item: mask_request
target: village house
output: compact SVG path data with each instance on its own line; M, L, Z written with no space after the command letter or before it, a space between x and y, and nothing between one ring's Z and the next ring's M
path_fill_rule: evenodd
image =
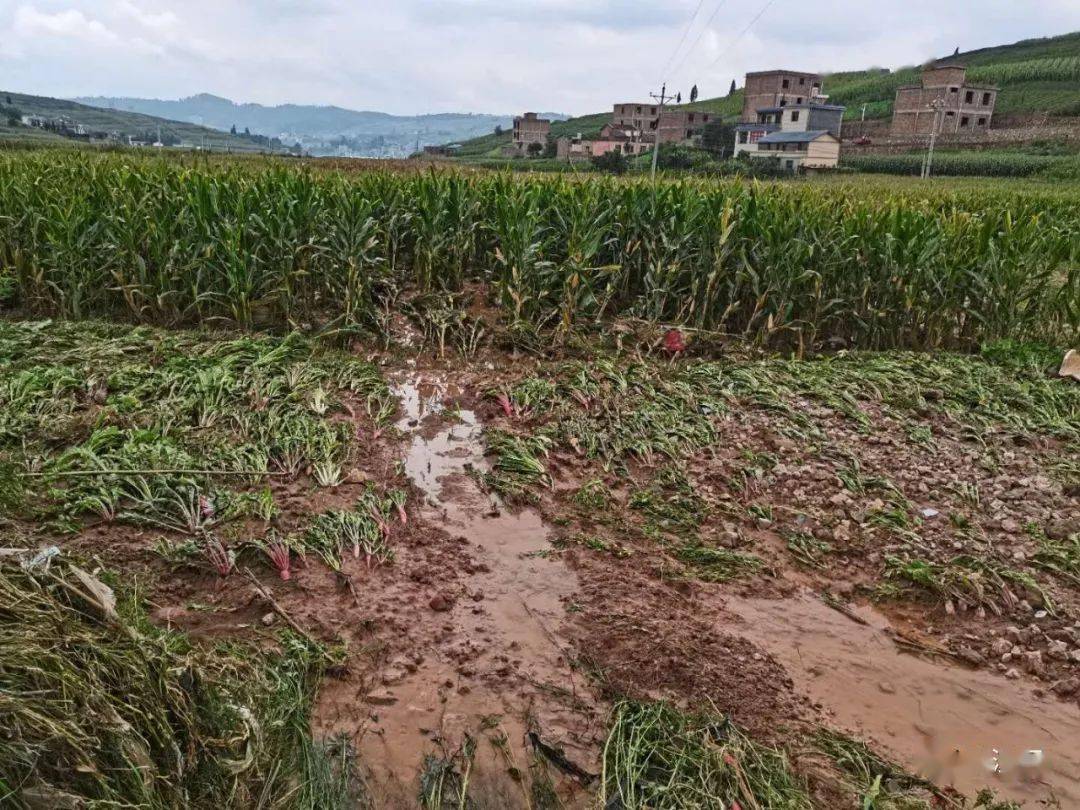
M744 123L754 123L757 119L757 114L760 109L788 106L790 104L803 104L821 95L822 80L819 74L782 70L774 70L746 73L745 80L743 106L740 121Z
M763 81L755 87L755 96L771 102L754 110L754 116L735 126L734 154L780 159L784 168L794 171L805 168L832 168L838 165L844 106L827 104L827 96L821 95L821 80L814 74L804 74L785 71L772 71L747 75L747 87L753 84L752 77L758 77ZM786 95L787 90L806 87L807 95ZM744 106L743 119L749 118ZM804 79L803 85L798 84L798 78Z
M513 120L512 137L511 144L503 149L504 154L511 156L522 156L530 154L529 148L533 144L539 144L540 149L546 146L550 135L551 120L542 119L534 112L527 112L520 116L516 116Z
M679 107L666 107L660 116L658 104L653 103L621 103L613 106L612 124L630 126L644 133L659 133L659 143L679 143L700 135L703 128L712 118L711 114Z
M556 141L557 158L565 160L569 159L597 157L616 150L629 157L641 154L652 148L653 140L652 133L646 134L631 125L608 123L602 128L598 137L590 140L583 139L580 134L573 138L562 137Z
M989 129L999 87L992 85L969 84L966 79L966 66L954 64L927 66L923 71L920 85L901 86L896 92L890 134L894 136L915 135L928 135L936 128L937 134L955 134L984 132Z

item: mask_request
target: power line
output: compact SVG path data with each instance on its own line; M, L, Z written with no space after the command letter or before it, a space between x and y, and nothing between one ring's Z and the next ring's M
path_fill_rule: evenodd
M670 55L663 69L660 79L664 80L664 74L668 69L684 43L701 9L704 4L704 0L699 0L694 12L683 31L682 35L677 46Z
M700 31L693 43L676 65L668 74L672 76L677 75L678 70L680 70L700 42L703 36L716 17L720 10L724 7L726 0L721 0Z
M711 68L717 64L731 50L765 13L776 0L768 0L756 15L747 25L720 53L712 63L707 67Z

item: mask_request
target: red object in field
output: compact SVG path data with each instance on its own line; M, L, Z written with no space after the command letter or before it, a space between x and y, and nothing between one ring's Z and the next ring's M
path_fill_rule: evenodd
M514 416L514 411L512 403L509 396L505 393L499 393L497 396L497 400L501 407L506 417L511 418Z
M675 355L683 352L687 349L684 337L681 331L677 329L670 329L665 334L663 340L663 349L670 354Z

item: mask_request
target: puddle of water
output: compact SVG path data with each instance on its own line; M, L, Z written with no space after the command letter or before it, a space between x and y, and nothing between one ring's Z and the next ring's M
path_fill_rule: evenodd
M889 621L869 607L857 611L869 623L865 627L827 606L817 596L807 594L783 600L727 598L726 607L746 621L739 632L776 657L787 669L798 689L832 713L839 727L869 738L888 749L910 769L973 796L981 787L991 787L1004 797L1031 802L1054 795L1063 807L1080 807L1080 712L1075 705L1036 697L1031 687L980 671L974 671L901 652L885 632ZM1024 768L1020 758L1030 750L1042 751L1043 763L1039 769ZM996 748L1000 774L990 772Z
M539 703L537 683L573 690L577 684L554 634L566 612L562 601L575 590L576 578L561 562L534 555L550 548L548 529L534 510L508 511L498 500L482 492L468 470L485 468L481 425L472 411L444 412L442 402L449 392L443 384L407 382L397 388L405 414L396 427L411 437L403 468L424 496L423 518L454 536L465 537L482 569L466 579L467 594L448 612L429 619L443 626L456 648L466 652L449 660L438 650L427 650L419 669L386 689L394 702L372 708L378 718L360 745L366 763L403 785L412 783L436 735L446 741L451 751L468 732L477 737L485 717L498 716L516 767L526 772L528 761L524 742L528 712L536 710L545 739L557 739L571 757L584 756L585 748L576 751L572 732L582 719L570 711L546 703L542 713L532 704ZM507 771L506 759L482 742L474 766L479 777L496 780ZM521 785L503 785L503 794L521 799Z

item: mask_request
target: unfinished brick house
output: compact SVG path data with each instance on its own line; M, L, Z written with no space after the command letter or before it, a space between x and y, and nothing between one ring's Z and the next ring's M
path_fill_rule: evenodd
M676 143L689 140L699 135L704 127L712 118L712 114L676 107L666 107L659 121L659 143ZM653 125L657 120L659 107L654 103L625 103L613 105L612 125L633 127L641 132L643 140L651 140L654 133Z
M966 69L963 65L947 64L926 67L923 71L921 84L897 88L890 132L892 136L929 135L934 128L936 119L939 134L976 133L989 129L999 87L967 83ZM940 115L935 109L934 105L939 99L942 103Z
M744 101L740 121L746 123L756 122L759 109L782 107L792 104L806 104L821 94L822 80L818 74L781 70L772 70L747 73L745 78Z
M538 143L541 147L546 146L550 133L551 122L547 119L540 119L536 112L527 112L520 116L516 116L513 121L512 140L511 145L503 148L504 153L511 155L524 155L528 153L529 146L534 143Z

